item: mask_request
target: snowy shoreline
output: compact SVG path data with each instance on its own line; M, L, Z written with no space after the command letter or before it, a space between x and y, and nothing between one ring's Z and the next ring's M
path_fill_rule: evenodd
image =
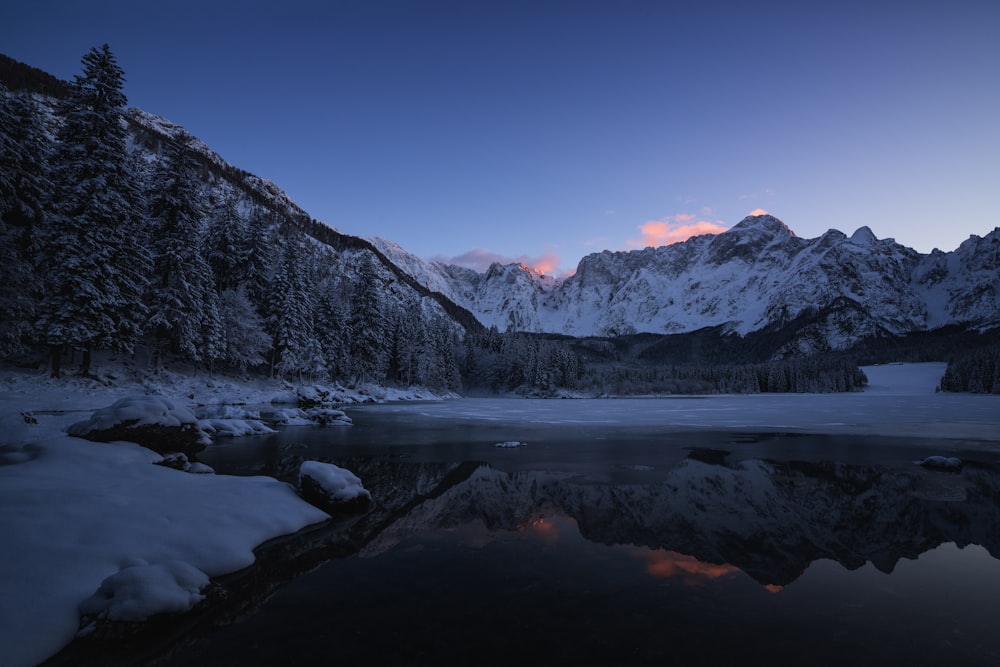
M160 395L191 406L262 405L291 402L299 394L288 384L170 375L159 381L122 381L117 385L75 378L55 381L30 372L6 370L0 383L0 508L0 535L0 640L7 664L16 667L38 664L68 645L80 630L80 604L101 610L101 583L113 577L154 587L146 611L180 609L199 600L202 581L242 570L255 562L255 547L328 520L330 516L301 499L289 485L272 478L190 474L152 464L161 456L135 444L89 442L67 435L68 426L128 395ZM895 435L1000 441L1000 397L935 394L944 364L867 367L870 383L867 391L843 395L705 396L701 401L660 401L642 420L684 428L758 428L850 432L888 431ZM438 399L420 390L404 392L369 388L336 396L345 403ZM556 419L583 412L595 403L568 401ZM454 418L449 404L437 401L430 412L443 419ZM591 420L614 412L618 401L596 401L601 407ZM518 398L502 409L517 412ZM171 607L180 595L183 604Z
M207 579L236 572L254 563L254 549L269 541L328 520L331 516L301 499L290 485L272 478L192 474L153 464L164 457L130 442L93 443L67 435L68 427L125 398L145 395L167 397L193 411L198 406L293 405L303 392L285 383L174 375L125 380L120 368L111 367L118 375L96 379L70 378L54 380L34 372L5 368L0 382L0 535L0 646L4 646L4 663L13 667L35 665L58 652L80 632L80 605L89 599L89 607L109 617L184 610L203 598L199 590ZM421 389L406 392L367 387L353 391L343 389L333 398L343 403L436 398ZM250 420L203 419L203 429L227 432L226 426ZM132 595L127 607L114 596ZM99 590L104 581L118 589Z

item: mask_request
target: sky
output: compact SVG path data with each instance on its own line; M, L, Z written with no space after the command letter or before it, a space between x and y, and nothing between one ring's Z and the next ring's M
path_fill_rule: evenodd
M1000 225L996 196L1000 189L1000 3L985 0L831 1L463 0L186 1L34 0L7 4L0 27L0 52L68 80L81 72L80 59L90 48L108 43L125 73L128 103L182 125L233 165L273 181L314 218L349 234L390 239L415 255L485 269L491 261L519 261L556 276L572 272L584 254L657 245L730 228L752 211L769 211L806 239L833 228L849 234L862 225L921 252L954 249L972 234L983 236Z

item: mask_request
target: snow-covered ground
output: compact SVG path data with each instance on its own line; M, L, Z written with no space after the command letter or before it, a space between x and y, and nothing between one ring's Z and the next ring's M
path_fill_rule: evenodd
M179 610L198 601L200 581L246 567L253 562L255 546L329 517L301 499L291 486L268 477L245 478L184 472L151 464L161 456L132 443L96 443L68 436L67 428L124 398L147 395L164 397L181 412L208 412L202 428L231 435L253 432L254 420L218 418L228 413L243 418L247 412L222 407L233 404L268 404L273 400L293 400L295 392L282 384L166 375L154 380L127 380L117 373L115 384L72 377L57 381L32 373L4 368L0 374L0 662L7 667L34 665L55 653L80 631L80 604L93 614L126 619L146 612ZM398 392L369 388L337 397L346 402L434 397L427 392Z
M127 618L135 611L178 609L198 601L202 578L239 570L253 562L253 548L268 539L325 519L328 515L301 500L291 487L272 478L190 474L152 464L160 456L132 443L95 443L67 436L66 428L123 397L145 394L164 396L194 407L239 403L263 405L292 391L280 385L182 377L147 383L121 381L116 385L77 379L55 381L33 374L6 369L0 377L0 644L3 664L15 667L37 664L69 642L80 629L80 605L91 612ZM400 408L443 419L508 417L555 423L578 422L631 425L654 424L687 428L759 428L971 439L1000 442L1000 397L935 393L945 364L868 366L869 390L854 394L714 396L691 399L632 399L589 401L532 401L530 411L521 399L409 404ZM429 394L367 391L381 399L432 398ZM210 411L216 420L228 411L217 407ZM231 416L244 419L248 413L238 409Z

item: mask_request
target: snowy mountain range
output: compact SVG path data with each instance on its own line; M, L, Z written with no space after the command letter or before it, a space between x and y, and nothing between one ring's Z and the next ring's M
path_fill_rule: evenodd
M183 139L205 168L208 189L215 200L235 197L242 215L261 207L273 214L275 230L292 225L311 237L329 262L329 270L355 283L357 267L373 260L386 297L403 309L419 301L466 330L494 326L498 329L588 337L608 337L638 333L675 334L714 329L720 333L742 335L788 327L796 333L781 354L842 349L871 336L898 335L956 325L978 331L1000 327L1000 227L983 237L973 236L952 252L921 254L890 239L879 239L865 226L848 236L834 229L815 239L803 239L772 215L752 215L722 234L697 236L680 243L641 250L595 253L582 258L574 275L560 279L543 275L521 264L492 265L485 273L416 257L388 239L354 237L310 218L278 185L237 168L172 122L133 107L126 116L133 148L148 164L157 161L165 139ZM41 104L55 103L49 95L66 85L43 73L5 58L6 79L29 78Z
M422 296L432 296L466 329L473 318L486 327L529 332L602 337L639 333L674 334L716 328L723 334L743 335L800 320L793 352L809 353L846 348L862 339L885 334L898 335L956 325L976 329L1000 327L1000 227L983 237L972 236L955 251L922 254L891 239L880 239L866 226L848 236L834 229L815 239L801 239L783 222L772 215L754 215L721 234L697 236L680 243L641 250L595 253L584 257L573 275L560 280L519 264L494 264L484 273L456 265L423 260L388 239L352 237L324 225L314 226L341 247L376 253L387 279L397 279ZM240 176L242 188L299 221L310 219L276 184L234 169ZM129 121L163 134L173 134L183 129L148 113L132 110ZM200 141L192 140L192 147L213 164L232 170L226 162Z
M973 236L952 252L921 254L890 239L878 239L868 227L861 227L850 236L833 229L814 239L803 239L772 215L754 215L721 234L697 236L672 245L627 252L600 252L583 257L574 275L559 281L517 264L491 266L486 273L419 259L383 238L372 240L394 263L422 283L474 313L483 324L500 328L584 336L611 336L643 332L673 335L717 326L722 333L747 334L803 317L814 336L801 336L799 344L841 349L864 337L885 333L899 335L955 324L984 330L1000 325L1000 227L984 237Z

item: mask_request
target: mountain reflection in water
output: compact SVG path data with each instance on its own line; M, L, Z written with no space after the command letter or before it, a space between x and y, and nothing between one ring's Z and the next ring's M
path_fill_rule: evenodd
M679 434L593 432L535 431L526 447L503 451L488 444L509 439L510 428L481 432L472 427L435 435L389 423L367 429L363 426L353 433L311 429L269 440L237 442L210 450L208 462L221 471L291 475L302 459L328 460L356 472L375 499L372 510L343 527L354 554L332 561L278 590L254 615L179 652L169 664L223 664L316 663L324 652L377 664L434 664L456 660L478 664L508 664L512 661L589 664L612 662L739 665L755 654L774 664L1000 664L1000 639L993 627L1000 603L1000 464L970 443L955 443L933 452L961 456L967 463L960 472L929 471L913 463L927 447L884 438L697 433Z

